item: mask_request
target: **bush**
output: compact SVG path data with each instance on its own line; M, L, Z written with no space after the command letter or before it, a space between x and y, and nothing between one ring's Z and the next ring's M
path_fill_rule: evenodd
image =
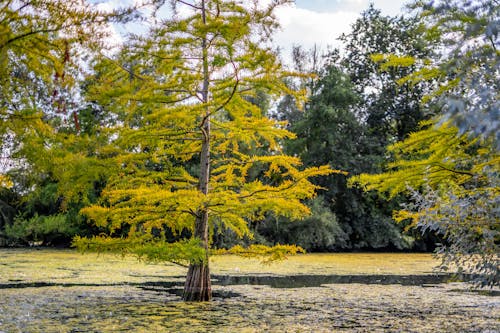
M311 215L302 220L292 220L281 217L269 217L258 229L258 233L272 243L291 244L295 244L309 251L328 251L337 250L345 247L349 236L344 232L338 223L335 215L324 203L322 198L319 197L310 201L309 206L311 210Z
M5 230L5 235L8 245L69 245L73 237L81 232L79 226L75 223L68 221L67 215L63 214L44 216L36 215L28 219L17 217L12 225L6 225Z

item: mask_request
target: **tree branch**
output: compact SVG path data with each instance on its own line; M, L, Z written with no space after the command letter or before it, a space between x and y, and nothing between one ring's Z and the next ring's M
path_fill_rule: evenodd
M175 0L178 2L188 6L194 9L201 10L202 8L193 4L191 4L185 1L181 0Z
M447 167L442 164L438 162L433 162L429 164L440 168L447 171L458 174L466 175L472 177L473 177L476 175L472 173L471 172L458 170Z

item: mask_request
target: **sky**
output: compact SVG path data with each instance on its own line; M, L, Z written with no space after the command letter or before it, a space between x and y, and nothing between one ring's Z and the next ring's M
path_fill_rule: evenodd
M294 6L281 8L277 14L280 20L282 26L281 31L277 32L275 36L275 42L287 52L291 49L292 45L301 45L308 49L316 45L321 49L325 49L329 46L338 47L340 42L336 39L343 33L349 33L351 24L360 16L360 13L368 8L370 2L385 15L398 15L403 13L403 7L407 0L297 0Z
M342 33L349 33L351 24L359 17L361 12L367 9L370 3L374 4L375 8L380 9L384 15L398 15L403 13L403 6L409 0L296 0L294 5L279 8L276 14L280 21L281 25L281 29L274 34L274 44L282 50L282 54L286 59L291 52L293 45L301 45L306 49L310 49L316 45L321 50L325 51L330 47L339 47L340 45L338 38ZM139 3L142 0L92 0L100 4L105 8L110 8L115 7L133 2ZM117 33L113 35L118 39ZM259 0L265 2L271 0Z

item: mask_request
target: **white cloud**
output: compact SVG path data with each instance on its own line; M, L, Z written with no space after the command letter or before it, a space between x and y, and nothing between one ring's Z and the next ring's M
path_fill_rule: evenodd
M356 19L359 15L359 12L352 11L318 12L294 6L291 7L283 7L278 10L277 15L282 26L281 30L276 33L274 37L275 44L279 45L283 50L283 56L287 57L290 53L293 45L300 45L307 49L309 49L316 45L325 50L328 46L339 47L338 37L343 33L349 32L350 26Z
M399 14L404 3L410 0L296 0L297 6L299 7L317 11L351 11L360 12L368 8L369 4L373 3L375 7L382 10L383 14L390 15L395 15Z
M312 48L315 44L325 51L328 46L339 47L338 37L343 33L349 33L351 24L360 16L361 11L367 9L370 2L374 3L375 7L381 9L384 15L396 15L401 13L401 9L405 0L297 0L297 4L278 8L277 15L282 27L274 36L274 44L281 48L285 58L289 58L290 53L293 45L300 45L307 49ZM108 0L99 5L104 9L117 7L132 3L141 4L146 0ZM131 28L122 27L118 30L125 32L137 32L142 30L138 27L130 24ZM115 41L121 42L121 38L114 27L112 34ZM261 7L269 4L271 0L258 0ZM181 16L186 15L184 6L179 6ZM167 10L159 14L169 16L171 12Z
M275 34L274 41L282 50L282 54L285 60L289 59L291 51L293 45L302 45L306 50L316 46L325 51L329 46L334 47L341 47L338 37L343 33L349 33L351 26L360 15L360 13L368 8L370 2L374 3L375 8L380 9L383 15L397 15L402 13L402 6L406 0L303 0L301 1L297 0L297 5L287 6L278 9L277 13L282 29Z
M281 24L281 29L274 34L274 44L280 47L282 56L285 62L290 62L291 50L294 45L299 45L308 50L316 46L321 50L325 51L330 47L339 47L340 43L338 39L342 33L349 33L351 24L359 17L359 12L351 11L319 12L294 6L277 9L277 16Z

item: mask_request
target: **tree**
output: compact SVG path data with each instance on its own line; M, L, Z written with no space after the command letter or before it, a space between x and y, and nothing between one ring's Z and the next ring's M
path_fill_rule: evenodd
M127 20L133 12L133 7L106 13L94 6L82 0L43 0L21 1L14 0L3 2L0 7L0 130L2 157L10 162L2 172L14 169L27 169L26 174L36 173L44 168L38 161L43 159L44 146L55 145L54 138L58 136L63 137L80 131L77 101L72 95L77 95L75 88L84 58L96 50L104 47L104 39L107 35L107 23ZM5 185L15 186L4 173L0 178ZM27 184L26 189L32 188L32 184ZM49 171L44 169L45 176Z
M350 34L343 34L340 39L343 43L346 51L344 56L338 60L349 74L355 90L362 98L356 109L357 116L365 122L371 133L372 139L371 150L378 155L382 155L387 145L398 140L402 140L411 132L417 129L418 123L425 118L419 101L428 90L427 82L420 82L416 84L401 84L398 80L419 69L418 64L404 67L393 67L384 70L373 60L373 56L379 54L389 54L421 58L428 57L431 53L428 42L423 39L418 21L413 18L384 16L372 4L352 26ZM334 59L340 57L333 54Z
M95 67L94 83L87 96L114 114L118 121L109 130L109 145L95 154L98 159L113 159L117 172L104 190L102 203L82 210L99 226L107 227L111 233L108 237L76 238L74 244L81 249L108 250L131 252L152 260L163 260L189 264L183 299L190 301L208 301L211 296L209 269L210 239L215 226L220 230L228 228L240 236L251 236L247 221L264 219L266 212L297 218L310 212L301 200L312 197L317 187L306 178L332 173L328 166L300 169L300 159L282 154L281 140L294 136L284 129L284 124L265 117L261 109L251 102L251 97L263 90L271 96L278 96L284 92L300 96L286 88L283 79L293 74L285 71L278 62L276 54L264 43L277 25L273 12L276 7L290 1L275 1L263 8L255 1L243 5L235 1L215 0L192 1L172 1L173 8L184 7L183 13L152 28L147 36L133 36L116 58L103 58ZM272 249L254 246L248 249L236 248L231 251L245 254L269 252L274 258L298 251L296 247L278 246ZM167 231L180 235L188 233L189 238L168 244L165 235ZM262 180L250 176L255 168L264 171ZM267 147L265 155L253 155L255 147Z
M333 169L349 170L350 176L371 170L380 157L372 155L367 147L370 139L366 129L352 110L360 98L355 92L349 76L342 72L336 64L328 64L314 84L316 93L311 97L301 118L291 123L290 130L297 134L297 139L286 143L286 147L289 154L300 156L305 165L329 164ZM347 174L333 174L313 181L323 188L322 195L326 204L335 215L342 232L343 237L337 237L338 242L329 247L349 249L395 247L401 249L411 245L402 237L400 228L391 221L391 210L393 206L375 193L364 193L361 189L347 187Z
M73 223L80 219L76 215L87 199L85 193L62 199L62 187L72 188L71 180L59 178L66 173L55 172L54 165L65 165L72 152L82 153L82 147L90 148L87 133L79 113L85 111L79 107L77 83L85 57L91 55L95 49L104 47L104 39L107 35L107 24L128 19L133 12L131 8L106 13L83 0L35 0L25 1L11 0L0 3L0 148L3 166L0 177L0 187L9 187L20 199L9 207L7 216L22 215L19 219L26 228L12 225L18 235L31 227L29 222L36 214L40 214L40 220L48 219L47 215L60 214L57 221L62 221L61 216L65 215L68 229L75 230ZM45 209L35 204L38 194L51 194L42 200L48 202L53 197L54 201L47 205L52 209ZM6 228L13 223L13 218L4 221ZM90 187L100 178L94 178L89 181ZM34 211L30 205L37 206L41 211ZM81 192L79 188L74 188L74 194Z
M500 43L499 32L500 3L496 0L478 0L466 1L454 0L452 1L416 1L412 6L426 25L425 38L442 49L442 58L431 62L429 66L424 66L421 71L408 78L414 84L422 81L422 78L434 77L439 80L440 86L429 98L434 97L435 101L442 109L442 122L450 119L460 130L460 134L467 133L472 136L484 139L493 138L497 151L500 146L499 95L500 76L499 47Z
M400 220L411 218L415 225L425 230L434 230L444 236L448 243L441 246L439 251L443 259L443 267L457 266L458 271L477 275L475 281L483 285L498 285L500 228L498 210L499 157L498 152L498 85L499 81L498 52L498 16L500 8L498 1L438 1L434 2L416 1L413 6L427 25L425 32L426 38L443 47L442 53L433 59L418 59L393 55L382 55L378 60L384 67L389 68L415 64L419 61L425 65L422 69L401 79L401 83L417 83L427 79L436 79L437 87L422 100L438 115L429 123L423 123L423 128L389 149L395 156L395 161L386 172L376 175L362 175L353 179L371 189L388 192L392 195L406 191L412 193L414 202L395 216Z
M319 62L314 51L309 55L299 49L294 54L299 70L307 67L305 58L310 58L311 70L319 79L307 84L312 96L305 106L305 112L297 111L292 98L284 99L279 108L279 116L290 121L290 130L299 137L287 145L288 153L299 155L306 165L329 163L333 168L347 170L352 175L368 172L380 172L389 160L385 150L388 144L404 138L417 128L418 123L426 117L420 100L433 84L426 82L401 84L400 80L421 69L422 63L404 67L383 68L375 61L378 54L385 53L423 57L431 54L427 41L423 40L418 20L413 18L384 16L371 5L352 26L351 32L341 37L346 51L344 56L336 49ZM349 235L349 241L343 244L348 248L407 248L415 245L425 248L432 242L417 234L418 243L411 237L402 236L403 227L396 225L391 218L392 211L405 199L401 196L388 201L375 192L364 192L359 188L347 186L347 176L340 174L334 174L317 180L317 184L327 189L323 196L335 215L344 232Z
M257 233L267 240L271 241L275 244L296 244L308 251L312 251L325 252L339 250L347 247L348 237L337 220L331 209L326 203L327 202L323 197L319 196L306 203L311 210L310 216L298 221L282 217L270 216L263 222L258 224L255 228Z
M459 129L446 123L439 127L435 126L436 122L429 122L422 130L412 134L405 140L389 147L389 151L395 155L395 162L391 163L386 172L372 175L364 174L351 178L351 182L363 184L367 190L378 190L392 197L401 193L410 193L414 200L412 204L407 204L406 208L395 213L395 220L402 221L409 219L413 221L413 225L425 230L432 230L443 236L449 243L442 244L439 251L443 256L443 267L449 268L458 267L460 272L478 274L477 281L483 284L498 284L498 243L500 239L500 228L498 212L498 180L500 157L491 146L480 143L478 139L469 139L466 134L458 135Z
M125 19L133 10L129 9L108 13L101 12L94 6L80 0L61 1L57 0L43 0L21 1L4 1L0 7L0 131L5 146L6 137L16 130L16 125L23 122L20 126L38 122L43 115L53 117L54 113L65 114L72 111L63 98L64 91L70 88L74 83L80 55L88 51L90 47L102 47L104 38L107 34L106 25L110 22Z

